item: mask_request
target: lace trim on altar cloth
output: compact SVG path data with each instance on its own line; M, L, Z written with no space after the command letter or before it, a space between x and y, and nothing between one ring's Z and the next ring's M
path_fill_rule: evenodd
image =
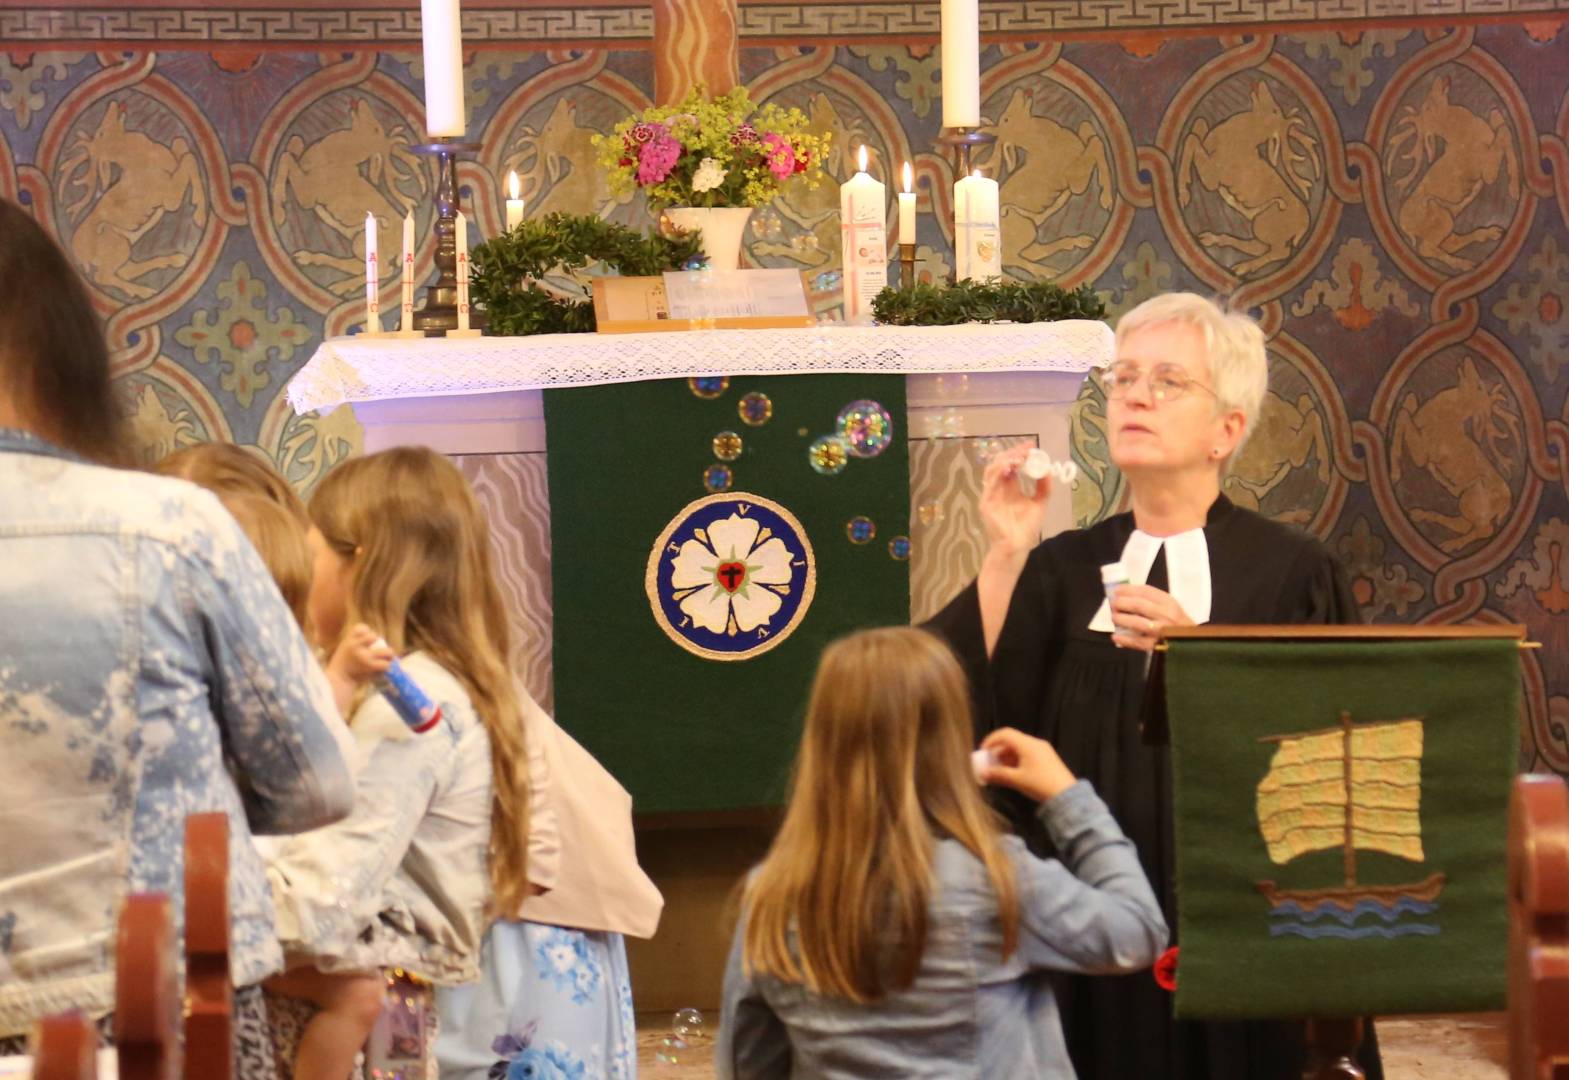
M976 324L929 327L848 327L835 325L783 330L717 330L609 335L575 334L457 339L337 338L326 341L290 382L287 393L295 412L330 411L343 403L600 385L668 378L861 372L920 374L1037 371L1084 372L1112 361L1113 332L1105 323L1087 319L1035 324Z

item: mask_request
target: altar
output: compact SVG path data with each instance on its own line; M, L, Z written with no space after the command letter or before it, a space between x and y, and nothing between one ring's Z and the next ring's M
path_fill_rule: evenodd
M862 373L905 377L908 425L901 433L909 448L909 611L913 622L929 617L976 574L985 545L977 508L983 466L993 453L1021 442L1041 447L1057 461L1070 458L1070 410L1089 371L1111 361L1113 336L1105 323L1076 320L1052 323L915 327L848 327L830 324L808 329L450 339L340 338L326 341L289 386L290 401L299 412L350 406L363 427L367 453L402 445L428 445L455 458L490 516L499 575L512 622L515 668L528 691L549 710L555 711L550 501L544 391L663 379ZM771 811L739 806L729 811L638 814L639 857L668 900L661 931L653 942L629 942L639 1008L700 1006L722 971L725 941L718 931L727 893L713 882L736 880L761 855L771 834ZM1071 499L1062 491L1051 499L1047 534L1072 526ZM638 446L625 446L627 467L637 469ZM572 716L558 715L563 727L573 730Z

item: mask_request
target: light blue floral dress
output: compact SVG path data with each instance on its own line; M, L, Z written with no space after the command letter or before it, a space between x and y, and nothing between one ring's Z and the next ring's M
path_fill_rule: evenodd
M436 990L441 1022L437 1050L442 1080L634 1080L636 1074L635 1022L624 940L620 934L576 930L527 922L496 922L487 933L481 950L479 983Z

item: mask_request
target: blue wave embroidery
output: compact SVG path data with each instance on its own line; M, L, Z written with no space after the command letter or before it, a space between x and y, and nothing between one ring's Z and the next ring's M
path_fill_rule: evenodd
M1353 927L1337 925L1310 926L1299 922L1271 924L1269 930L1271 937L1294 935L1310 939L1329 937L1344 939L1361 939L1375 936L1390 939L1411 935L1436 936L1441 932L1437 925L1412 923L1389 926L1375 924L1362 927Z
M1335 918L1347 926L1352 926L1362 915L1375 914L1386 923L1393 923L1401 914L1430 915L1438 910L1438 904L1402 897L1391 905L1375 899L1369 899L1358 902L1350 912L1331 904L1326 904L1310 912L1294 901L1284 901L1275 906L1271 912L1271 916L1297 916L1302 923L1313 923L1327 916Z

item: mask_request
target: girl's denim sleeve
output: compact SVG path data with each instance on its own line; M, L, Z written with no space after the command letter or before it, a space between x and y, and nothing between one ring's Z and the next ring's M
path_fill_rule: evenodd
M1018 859L1021 918L1020 948L1024 961L1032 967L1091 973L1133 972L1152 964L1166 944L1168 929L1135 850L1088 781L1082 780L1040 807L1038 813L1063 861L1024 854Z

